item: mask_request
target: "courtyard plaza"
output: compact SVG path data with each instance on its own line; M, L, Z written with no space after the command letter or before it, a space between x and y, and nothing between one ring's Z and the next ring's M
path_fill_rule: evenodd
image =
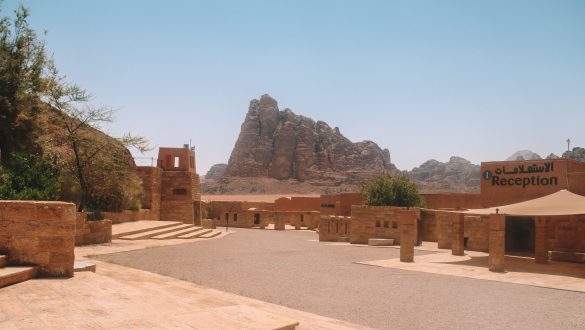
M398 263L400 251L397 247L375 247L342 243L318 242L316 232L304 230L275 231L271 230L229 228L228 232L214 238L186 243L180 240L113 241L111 245L95 245L76 248L77 259L97 263L97 272L76 273L73 279L36 279L5 288L0 291L0 328L106 328L275 329L298 324L297 329L355 329L366 328L389 329L421 328L430 329L460 329L465 328L582 329L585 322L585 294L581 284L585 281L583 264L540 265L556 271L551 274L541 274L543 270L521 259L508 257L509 271L503 274L488 272L482 260L485 256L468 251L464 257L451 256L450 250L438 250L435 243L426 243L415 249L415 263Z

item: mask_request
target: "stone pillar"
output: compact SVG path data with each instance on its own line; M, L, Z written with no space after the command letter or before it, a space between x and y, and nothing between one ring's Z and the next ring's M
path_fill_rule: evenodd
M548 255L547 237L546 226L546 217L534 217L535 225L535 262L540 264L544 264L548 263L549 256Z
M400 262L414 262L414 248L416 240L416 215L413 211L405 210L398 213L400 225Z
M285 230L285 224L284 220L279 219L275 219L274 224L274 229L277 230Z
M490 214L489 221L489 255L488 262L490 271L499 272L504 272L505 254L505 215L501 214Z
M437 212L436 216L437 224L437 231L438 249L451 249L451 225L452 227L450 213L446 212Z
M451 246L452 250L452 254L458 256L464 256L464 213L454 213L452 217L452 242Z

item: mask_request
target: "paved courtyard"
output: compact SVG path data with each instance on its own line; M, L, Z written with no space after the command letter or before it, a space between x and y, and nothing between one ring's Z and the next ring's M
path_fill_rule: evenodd
M582 329L585 322L585 293L421 272L360 264L356 262L398 258L400 250L392 248L379 248L317 242L317 235L310 231L281 231L246 229L234 229L238 233L214 240L96 256L98 259L174 277L217 289L321 315L381 329L409 328L479 328ZM417 251L417 256L433 252Z

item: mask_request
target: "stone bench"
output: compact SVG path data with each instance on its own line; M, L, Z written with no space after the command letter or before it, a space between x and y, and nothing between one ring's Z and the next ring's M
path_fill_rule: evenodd
M558 251L551 251L550 253L552 262L553 261L571 262L576 263L585 263L585 253L564 252Z
M369 239L368 240L368 245L373 246L393 246L395 241L394 239L389 239L375 238L371 238Z

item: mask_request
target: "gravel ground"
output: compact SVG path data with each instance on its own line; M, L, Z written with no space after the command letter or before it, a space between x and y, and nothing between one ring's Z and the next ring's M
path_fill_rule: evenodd
M581 293L497 282L354 264L358 261L399 258L399 249L337 245L315 242L317 235L309 231L280 231L249 229L235 229L238 233L219 239L98 256L97 259L162 274L214 288L313 313L381 329L410 329L414 328L437 329L464 329L585 329L585 294ZM416 251L416 256L429 253Z

